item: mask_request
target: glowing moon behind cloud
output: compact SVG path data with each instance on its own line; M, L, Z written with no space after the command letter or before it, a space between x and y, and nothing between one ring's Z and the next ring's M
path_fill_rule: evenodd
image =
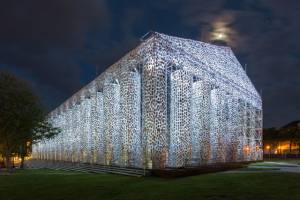
M227 43L229 42L229 35L231 31L229 27L225 25L227 24L226 23L221 21L217 21L212 24L212 27L213 31L211 32L210 39L213 41L223 41Z
M238 36L238 35L237 31L232 28L231 24L234 20L235 17L234 14L230 13L223 13L223 14L217 17L211 22L210 27L209 40L213 42L220 42L228 45L232 47L235 47L237 44L236 39Z

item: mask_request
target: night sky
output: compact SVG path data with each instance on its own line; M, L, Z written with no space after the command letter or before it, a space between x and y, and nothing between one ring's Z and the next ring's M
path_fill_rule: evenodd
M291 121L300 119L300 7L300 0L164 0L151 1L133 0L28 0L24 1L10 0L0 0L0 69L5 69L29 81L49 110L54 108L71 95L93 79L127 52L139 44L140 37L150 30L176 36L209 42L224 42L232 48L241 64L246 68L247 73L258 91L262 91L265 127L279 127Z

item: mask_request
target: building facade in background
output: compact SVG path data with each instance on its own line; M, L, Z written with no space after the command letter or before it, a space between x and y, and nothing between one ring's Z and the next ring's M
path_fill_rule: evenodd
M61 128L62 132L53 139L45 140L33 145L33 158L47 160L77 162L141 168L157 168L195 166L217 163L246 161L262 159L262 105L261 98L238 61L229 47L217 46L197 41L164 35L157 33L149 33L143 39L141 44L107 69L107 70L49 114L49 120L56 126Z

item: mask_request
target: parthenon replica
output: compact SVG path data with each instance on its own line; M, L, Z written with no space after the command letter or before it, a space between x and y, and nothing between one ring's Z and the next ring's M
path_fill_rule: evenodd
M199 166L207 164L262 160L262 103L261 98L238 61L229 47L214 45L198 41L170 36L154 32L151 32L144 36L140 44L101 74L95 79L68 99L48 115L48 120L55 126L60 128L62 132L53 138L43 140L33 144L32 155L33 159L87 163L103 165L151 169L174 168L190 166Z

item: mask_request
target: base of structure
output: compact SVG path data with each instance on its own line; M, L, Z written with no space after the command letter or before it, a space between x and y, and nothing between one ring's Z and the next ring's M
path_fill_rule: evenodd
M151 175L166 178L172 178L190 176L202 174L226 171L247 167L247 165L254 162L259 162L257 161L247 161L245 162L224 163L220 163L210 164L194 167L176 168L155 169L151 170Z
M73 171L91 173L106 173L119 174L123 175L140 177L143 176L149 176L150 174L149 170L140 169L134 168L125 168L114 166L107 166L95 164L83 163L78 163L68 162L58 161L40 160L36 160L32 159L32 160L25 161L25 164L26 168L30 168L41 169L43 168L52 169L58 170Z
M81 172L90 173L105 173L120 174L122 175L139 177L146 176L156 176L166 178L172 178L197 175L216 172L225 171L246 167L250 163L259 161L236 162L230 163L220 163L210 164L194 167L175 168L153 169L127 168L115 166L108 166L95 164L83 163L66 162L60 161L38 160L33 159L25 161L25 167L35 169L44 169L42 168L50 169Z

